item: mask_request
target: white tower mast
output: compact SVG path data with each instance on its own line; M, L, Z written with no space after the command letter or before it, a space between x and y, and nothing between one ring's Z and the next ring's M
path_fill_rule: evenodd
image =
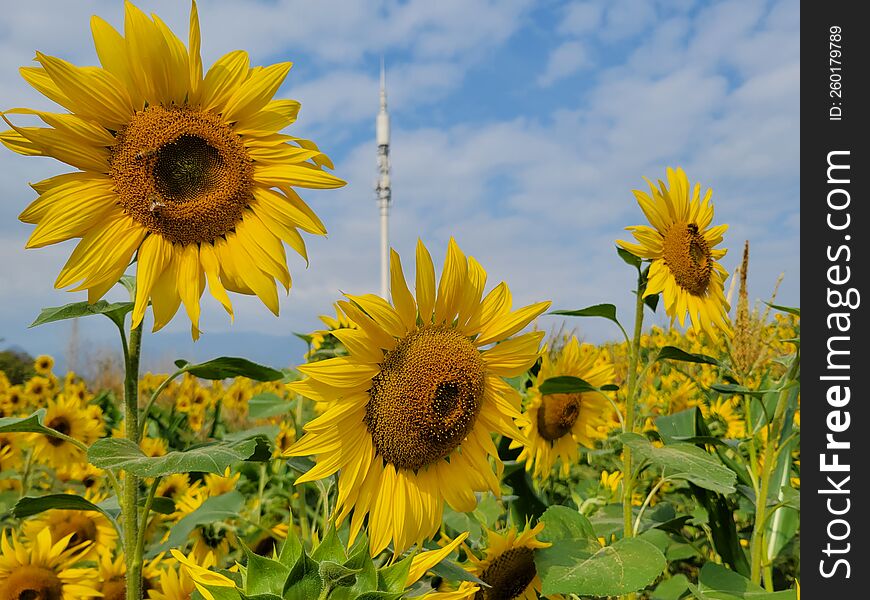
M382 57L381 61L380 84L380 109L376 119L376 136L378 147L378 163L379 175L376 189L380 214L381 240L381 295L384 299L389 300L389 234L388 224L391 194L389 148L390 136L390 121L387 109L384 62Z

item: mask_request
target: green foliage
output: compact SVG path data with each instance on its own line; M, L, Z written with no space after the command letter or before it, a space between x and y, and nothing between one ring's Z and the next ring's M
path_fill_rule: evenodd
M0 372L4 372L12 385L22 384L29 379L34 376L35 372L33 366L34 358L24 351L14 349L0 350Z

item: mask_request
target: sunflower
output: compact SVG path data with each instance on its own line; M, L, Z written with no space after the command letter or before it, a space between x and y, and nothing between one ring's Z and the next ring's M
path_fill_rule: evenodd
M175 566L176 567L167 567L160 571L156 588L148 590L148 596L149 600L189 600L196 589L194 582L187 573L186 571Z
M471 582L463 581L457 590L433 593L425 596L433 600L460 600L466 598L476 600L537 600L542 589L542 583L535 566L534 557L535 550L548 547L552 544L538 540L536 536L543 530L545 524L541 522L531 530L527 526L519 536L516 526L501 533L486 528L486 552L484 558L479 558L469 551L467 555L470 562L462 566L491 587L482 588ZM559 595L546 596L553 599L563 598Z
M88 446L102 436L104 431L103 422L89 417L83 413L76 399L59 396L55 399L49 400L44 419L45 426L77 440ZM65 465L71 462L80 462L84 460L84 453L70 442L61 438L42 434L30 434L34 450L34 458L43 464L54 465Z
M84 544L88 544L87 550L82 553L82 559L96 559L101 552L114 550L118 536L114 527L105 516L98 512L92 511L53 509L44 512L22 524L22 531L27 539L33 539L38 532L46 529L50 531L53 545L65 540L69 549L78 548ZM97 503L105 498L92 497L88 499Z
M590 344L581 345L573 335L555 357L548 353L544 354L536 382L528 390L527 422L521 427L528 443L512 442L511 447L524 447L517 460L526 462L526 470L533 470L534 476L543 480L548 478L557 458L561 460L562 476L567 476L573 463L579 459L578 443L593 449L596 440L603 437L601 432L613 410L607 398L600 392L541 394L540 387L545 380L559 376L571 376L580 378L597 387L613 382L615 375L613 365L609 360L599 361L600 353Z
M126 568L123 553L113 559L110 552L101 552L97 564L100 584L99 589L102 595L103 600L124 600L126 596ZM162 559L162 554L156 558L143 563L143 592L147 592L156 588L161 572L158 567Z
M164 326L184 303L195 340L199 335L200 299L207 281L211 293L232 317L233 309L226 290L258 296L275 315L279 312L276 279L288 290L292 284L282 241L306 258L306 249L298 229L321 236L326 231L316 214L301 200L292 187L335 188L345 183L322 169L333 165L314 143L278 132L295 121L300 105L295 100L272 100L293 64L288 62L265 67L251 67L247 53L238 50L223 56L203 77L197 4L192 5L188 49L157 15L150 18L128 1L125 13L125 37L96 15L90 23L101 67L78 67L63 60L37 52L39 66L20 69L26 82L70 112L54 113L15 108L2 115L13 129L0 135L0 142L23 155L51 156L80 170L52 177L33 185L39 196L20 216L22 221L37 225L26 246L41 247L74 238L82 238L54 284L59 288L87 289L89 303L98 300L117 282L135 255L137 280L133 325L141 323L150 297L157 330ZM8 121L8 114L36 115L49 127L18 127Z
M658 189L648 180L650 195L635 189L634 194L652 227L642 225L627 227L639 244L617 241L622 248L641 258L651 260L644 297L662 293L666 311L672 322L676 319L684 326L687 312L693 328L715 335L714 326L730 332L727 314L729 307L724 295L724 281L728 274L719 261L728 251L714 248L721 242L728 225L711 226L714 210L710 200L713 191L708 188L701 202L699 182L692 188L683 170L667 168L668 186L660 180Z
M470 512L478 504L474 491L490 490L499 495L499 480L490 463L491 455L500 474L502 466L490 434L494 432L516 439L521 436L513 419L520 419L518 393L501 378L522 374L538 358L542 332L530 332L507 341L549 307L549 302L541 302L512 311L511 293L503 282L483 298L487 274L474 258L467 258L451 238L437 293L433 262L422 241L417 244L416 301L408 289L397 252L391 252L392 305L375 295L349 296L337 305L359 327L339 329L333 332L350 354L298 367L307 378L288 387L317 402L332 403L323 414L305 425L305 435L286 452L288 456L317 454L317 464L296 483L321 479L339 471L337 517L339 524L353 510L349 536L354 540L367 514L372 555L381 552L392 540L396 554L434 534L440 527L444 500L457 511Z
M54 364L54 358L48 355L39 355L34 362L34 369L38 374L46 376L51 374Z
M214 558L211 554L202 558L196 557L194 553L186 556L176 549L170 551L172 555L179 563L179 570L187 575L194 583L197 590L206 600L215 600L213 595L205 586L227 587L235 589L235 583L225 576L210 569L214 564Z
M67 548L67 538L53 543L50 531L44 529L28 544L22 543L13 531L10 541L5 530L0 539L0 600L42 599L61 600L78 600L99 596L97 589L97 573L94 569L73 568L74 564L80 561L80 550Z

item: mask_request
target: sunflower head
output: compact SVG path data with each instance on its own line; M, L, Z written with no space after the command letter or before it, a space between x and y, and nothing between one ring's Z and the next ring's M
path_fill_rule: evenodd
M491 587L480 588L473 600L519 599L535 600L541 592L542 584L537 572L534 560L535 549L548 547L552 544L536 539L544 527L543 521L530 530L528 524L520 534L515 527L501 533L487 529L487 545L485 558L480 559L471 554L467 555L472 563L470 571Z
M283 243L307 258L300 230L319 235L326 234L322 222L294 191L293 187L336 188L345 182L323 170L333 164L314 143L279 132L296 120L299 102L274 97L292 66L289 62L253 68L245 51L229 52L203 75L197 7L192 5L188 47L156 16L149 17L128 1L125 11L124 36L97 16L90 22L101 67L78 67L63 60L37 52L38 66L20 69L25 81L69 112L54 113L18 108L0 114L13 129L0 134L0 141L17 153L53 157L79 170L49 178L32 186L40 196L19 216L24 222L36 224L27 247L40 247L76 238L82 238L56 281L56 287L87 291L90 303L105 295L135 258L137 281L133 325L141 323L150 300L153 307L155 331L168 323L183 302L195 339L199 334L200 300L206 286L232 317L233 309L227 291L257 295L276 315L278 311L276 281L289 291L291 282ZM14 126L8 116L21 114L36 116L48 127Z
M722 240L727 225L712 226L714 210L710 200L713 191L708 189L701 200L701 187L698 182L692 188L684 171L667 168L667 184L660 180L657 187L648 181L650 193L634 190L635 196L651 226L644 225L627 227L638 243L616 241L619 246L641 258L651 261L644 296L662 293L666 311L672 320L678 319L682 327L688 313L693 328L702 329L712 334L715 328L730 331L727 313L729 309L723 289L727 272L718 261L726 254L726 250L715 248Z
M54 364L54 358L48 355L39 355L34 361L34 369L38 374L46 376L51 374Z
M305 425L306 434L287 451L287 456L317 454L318 465L297 481L301 482L324 478L339 470L338 523L352 511L351 536L356 537L367 514L373 555L392 543L396 553L434 534L440 525L445 499L455 510L472 511L476 505L475 491L491 490L498 495L500 485L489 459L501 470L491 433L522 439L515 422L521 420L518 393L501 378L523 374L539 357L542 332L531 332L509 339L550 306L547 301L514 310L508 288L503 282L485 296L486 273L475 259L465 256L452 238L438 285L430 254L421 241L417 247L416 295L409 291L397 252L391 253L391 304L375 295L349 296L337 306L352 325L331 331L347 350L349 355L302 365L299 370L308 378L290 386L293 391L328 406L324 414Z
M557 460L561 461L562 475L566 476L579 457L578 444L593 449L596 441L604 437L603 430L608 423L612 408L607 396L597 392L543 394L540 385L548 379L561 376L577 377L597 387L612 383L615 377L614 367L608 357L590 344L581 344L573 335L567 342L558 345L558 350L545 353L535 383L528 389L527 420L521 429L528 439L525 444L514 440L511 447L523 447L518 460L525 461L527 470L533 471L534 476L543 480L548 478Z

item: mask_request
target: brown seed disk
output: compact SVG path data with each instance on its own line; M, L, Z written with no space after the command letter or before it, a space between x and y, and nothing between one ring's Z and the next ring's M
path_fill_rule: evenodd
M0 598L19 600L61 600L63 596L63 584L54 571L46 568L33 565L26 565L14 569L6 580L0 583Z
M555 441L571 431L579 415L582 394L578 393L570 394L551 394L543 396L541 404L537 414L538 433L546 440Z
M171 242L185 244L212 241L230 232L242 218L244 209L250 204L253 182L252 162L241 139L219 115L186 107L151 106L134 114L128 126L118 133L116 144L111 150L110 171L124 211L152 233L161 235Z
M57 541L70 534L73 534L67 544L69 548L74 547L86 542L94 542L97 538L97 527L93 519L87 517L80 514L70 513L70 516L65 520L55 524L53 532L53 538Z
M484 363L479 351L468 339L447 326L431 326L418 330L401 340L395 349L386 355L380 371L373 379L364 419L376 449L383 459L398 468L416 470L444 458L458 447L472 429L480 410L484 391L485 374Z
M706 293L712 275L712 255L708 244L698 229L697 224L677 222L671 225L663 236L663 258L678 285L693 295L700 296Z
M510 549L497 556L478 577L492 587L488 588L481 588L476 594L474 600L512 600L519 597L536 576L533 549L524 546Z
M69 435L71 431L71 425L69 421L66 417L60 416L52 419L47 425L48 427L57 431L65 435ZM53 446L58 447L64 444L66 440L52 436L45 436L50 444Z

